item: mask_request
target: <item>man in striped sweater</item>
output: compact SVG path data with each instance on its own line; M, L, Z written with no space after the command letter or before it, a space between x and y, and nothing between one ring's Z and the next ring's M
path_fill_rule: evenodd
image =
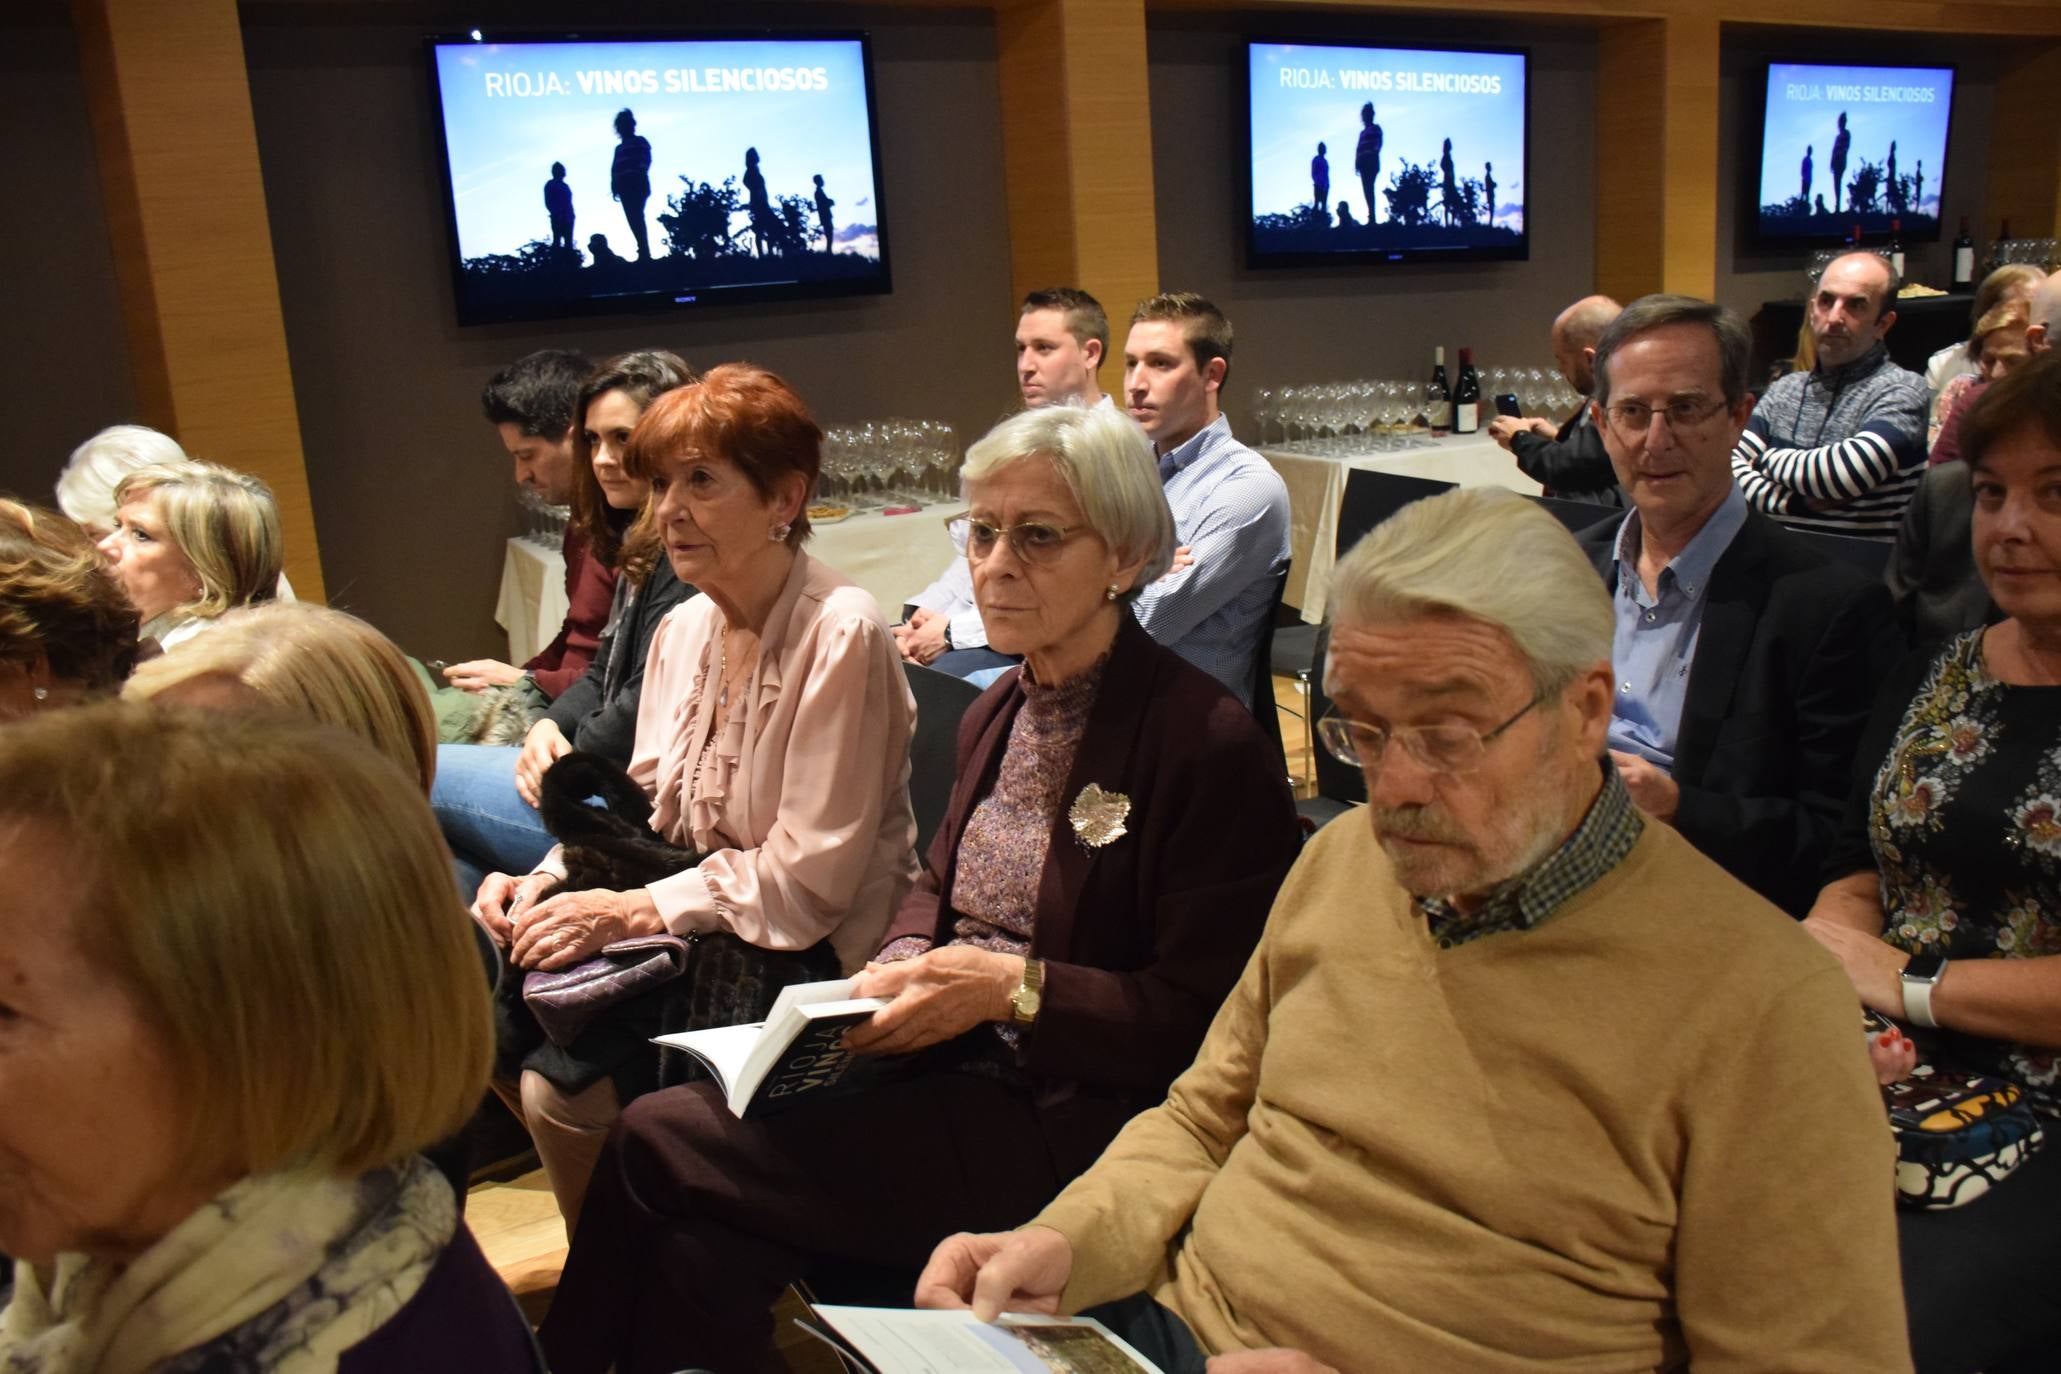
M1823 272L1809 310L1816 366L1778 379L1761 398L1731 457L1734 479L1750 506L1795 527L1852 536L1892 540L1925 466L1927 390L1923 378L1892 363L1882 339L1896 319L1893 303L1899 283L1887 260L1872 252L1853 252L1835 259Z

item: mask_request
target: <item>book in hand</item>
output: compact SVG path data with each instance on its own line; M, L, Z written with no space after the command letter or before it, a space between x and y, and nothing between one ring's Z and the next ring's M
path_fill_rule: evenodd
M969 1311L910 1310L819 1305L811 1309L811 1319L796 1318L796 1324L834 1348L864 1374L1098 1374L1161 1374L1157 1367L1094 1319L1005 1313L993 1323L983 1323Z
M888 1004L885 998L852 998L850 978L789 986L780 993L765 1021L657 1036L653 1043L690 1053L707 1067L726 1095L728 1108L740 1119L760 1117L806 1101L857 1090L879 1074L883 1057L857 1055L841 1045L845 1032Z

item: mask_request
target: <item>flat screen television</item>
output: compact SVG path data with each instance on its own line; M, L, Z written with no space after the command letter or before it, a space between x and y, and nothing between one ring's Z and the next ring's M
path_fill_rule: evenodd
M450 257L459 321L466 324L642 309L687 308L741 300L887 292L890 285L868 41L863 34L814 32L717 36L439 37L427 41L443 153Z
M1895 220L1903 241L1934 241L1940 236L1940 192L1944 182L1955 72L1948 66L1901 67L1769 61L1765 66L1757 174L1752 196L1754 237L1764 245L1836 244L1848 238L1857 222L1865 238L1886 239Z
M1435 259L1520 259L1527 258L1528 54L1521 50L1375 46L1249 39L1245 63L1248 140L1246 217L1249 266L1259 267Z

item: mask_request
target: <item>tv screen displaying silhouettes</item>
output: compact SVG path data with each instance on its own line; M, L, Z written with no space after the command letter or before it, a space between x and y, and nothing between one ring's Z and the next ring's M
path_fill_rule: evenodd
M885 292L890 286L867 43L863 34L506 40L491 36L431 39L428 46L441 123L457 313L465 324L632 309L692 307L748 299Z
M1369 46L1251 39L1246 46L1249 135L1248 260L1254 266L1419 259L1519 259L1527 257L1528 57L1523 51Z
M1896 220L1903 241L1936 241L1940 232L1940 201L1951 117L1954 70L1949 67L1896 67L1768 62L1766 72L1754 229L1762 243L1842 242L1859 222L1865 238L1886 238Z

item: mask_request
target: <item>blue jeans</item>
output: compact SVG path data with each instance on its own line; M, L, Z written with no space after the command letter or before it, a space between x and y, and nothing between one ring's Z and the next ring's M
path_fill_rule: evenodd
M457 881L468 904L487 873L497 871L520 875L530 873L556 843L536 811L517 793L514 776L521 750L514 747L440 743L430 802L454 859Z

